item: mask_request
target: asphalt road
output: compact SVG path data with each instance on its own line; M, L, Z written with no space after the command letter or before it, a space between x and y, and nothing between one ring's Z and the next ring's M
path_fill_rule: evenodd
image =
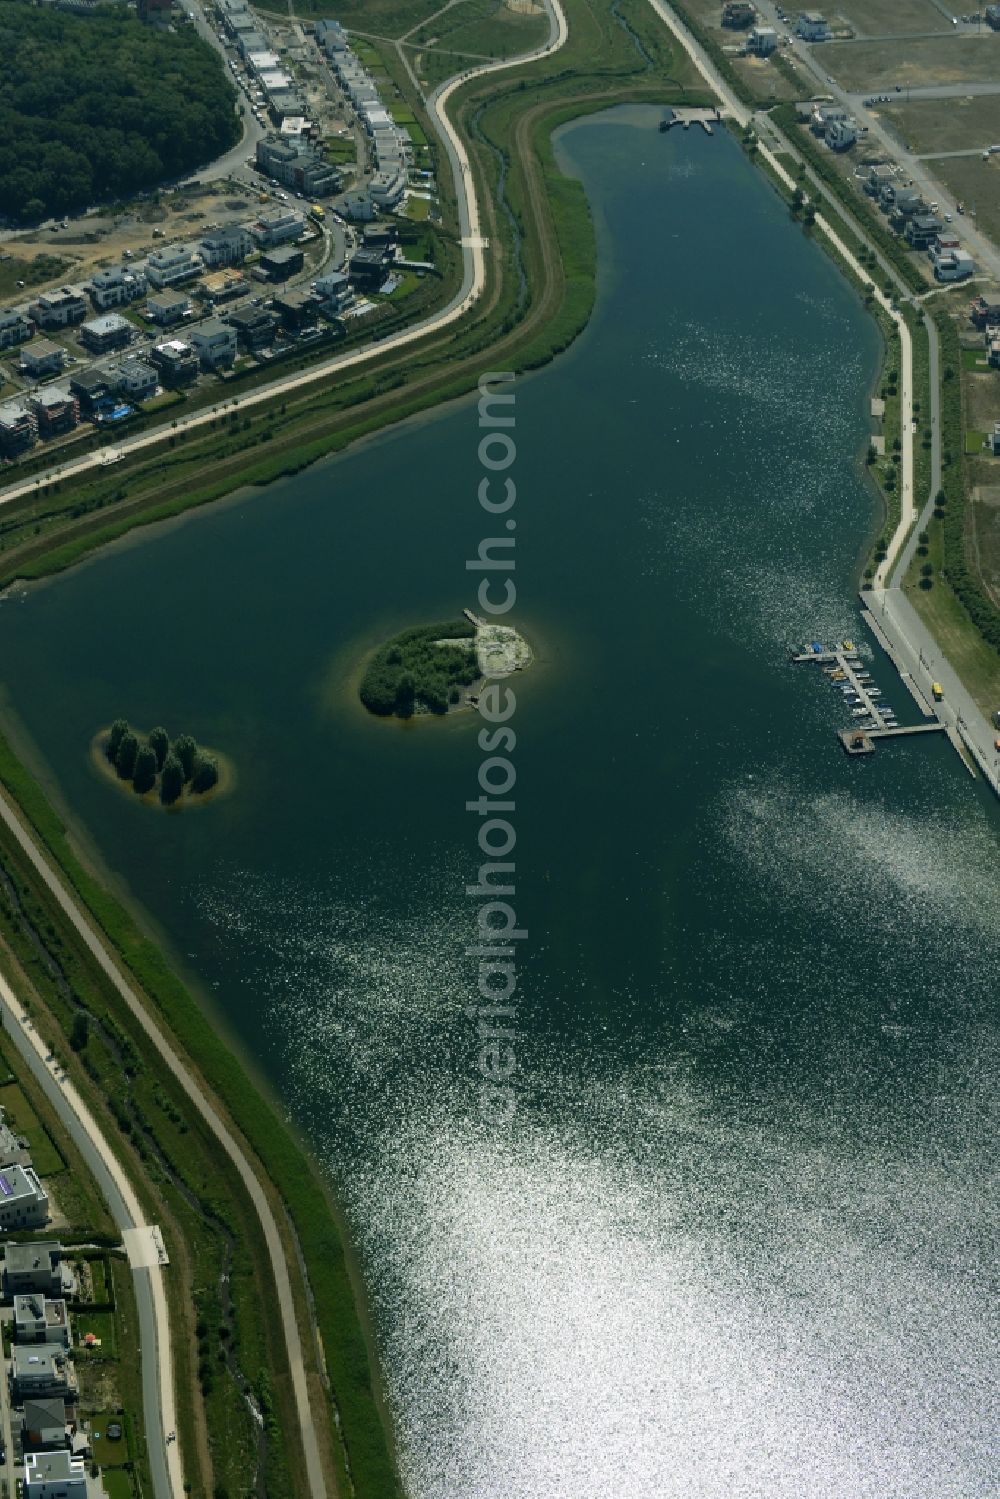
M928 202L939 202L942 211L957 214L955 201L922 158L907 150L892 127L873 109L869 109L863 101L872 94L850 92L840 86L826 70L822 52L823 44L818 44L819 50L792 34L791 46L787 48L815 82L816 92L831 97L869 128L868 143L880 146L889 158L899 163L906 178L910 180ZM1000 252L978 229L972 219L967 216L961 219L961 232L964 243L981 268L1000 280ZM1000 92L1000 82L980 84L944 85L909 89L893 96L893 102L902 103L905 99L962 97L975 94ZM787 30L787 24L777 21L774 0L758 0L759 9L777 29Z
M267 128L255 119L246 95L233 77L229 64L231 55L219 39L217 32L206 19L199 0L184 0L192 15L195 29L202 38L218 52L223 61L227 75L236 88L243 133L242 140L228 152L191 176L194 180L207 183L226 177L244 168L247 157L254 156L257 142L267 134Z
M46 1060L46 1049L6 979L0 974L0 1017L5 1031L72 1138L105 1199L115 1223L129 1245L130 1232L144 1224L146 1220L125 1173L89 1110L71 1083ZM183 1499L183 1475L177 1441L167 1444L167 1434L175 1430L174 1379L166 1304L160 1267L149 1268L138 1262L144 1258L133 1244L129 1251L138 1310L144 1421L155 1499ZM0 802L0 814L9 822L6 798Z

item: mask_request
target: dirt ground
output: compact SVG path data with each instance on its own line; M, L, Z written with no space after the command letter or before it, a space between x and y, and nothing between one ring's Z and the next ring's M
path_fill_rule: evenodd
M930 32L943 30L947 24L941 13L930 0L841 0L825 12L832 26L836 29L839 19L851 27L857 36L905 35L916 32Z
M879 112L897 131L901 141L911 150L919 154L984 147L1000 141L1000 95L971 96L942 100L919 100L909 104L883 106Z
M30 289L13 294L10 301L50 286L86 280L94 271L106 265L120 263L127 248L137 257L179 239L189 239L209 224L223 224L245 221L270 204L261 204L257 190L235 191L228 187L222 192L215 186L162 195L159 206L144 202L117 216L85 218L72 222L67 230L34 230L7 237L1 248L14 259L4 263L4 271L12 274L18 258L27 262L41 253L58 254L67 265L52 281L32 283Z
M1000 482L986 482L974 486L971 509L972 525L972 554L978 563L982 581L996 602L1000 602ZM997 467L1000 478L1000 460L993 460Z
M931 164L934 176L957 201L962 201L968 214L974 211L979 228L996 244L1000 244L1000 156L992 158L986 163L978 156L937 160Z
M890 91L898 83L915 86L995 80L1000 77L1000 33L991 32L946 35L938 39L896 40L878 43L828 43L818 53L826 67L842 86L853 91Z

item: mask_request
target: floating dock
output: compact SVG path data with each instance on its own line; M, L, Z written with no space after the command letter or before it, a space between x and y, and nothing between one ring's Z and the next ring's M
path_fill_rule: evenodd
M680 107L666 111L660 122L659 128L661 132L666 132L676 125L681 125L686 130L693 124L700 124L708 135L714 134L712 126L721 120L721 112L716 108Z
M927 718L934 720L915 725L905 726L897 724L889 713L880 706L880 692L861 678L868 676L857 650L847 644L836 650L815 649L793 653L791 660L796 664L817 663L830 669L856 698L860 706L859 718L863 720L855 726L838 731L838 737L846 752L851 755L872 754L879 740L946 731L946 725L937 719L909 675L905 673L878 627L869 615L866 620L887 653Z

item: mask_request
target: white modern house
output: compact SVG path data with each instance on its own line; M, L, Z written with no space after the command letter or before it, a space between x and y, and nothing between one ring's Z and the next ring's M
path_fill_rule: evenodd
M25 1455L24 1499L87 1499L86 1467L83 1459L74 1457L66 1450L48 1452L30 1452Z

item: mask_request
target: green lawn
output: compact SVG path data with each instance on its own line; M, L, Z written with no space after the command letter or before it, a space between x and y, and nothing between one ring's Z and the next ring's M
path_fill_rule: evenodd
M60 278L70 265L69 261L60 257L42 253L28 260L12 254L10 259L0 262L0 300L11 299L18 290L17 283L20 279L25 282L25 289Z
M96 1305L108 1301L108 1290L104 1260L93 1260L89 1262L89 1267L93 1285L93 1300Z
M82 1349L85 1334L93 1332L101 1341L101 1346L96 1352L100 1357L115 1356L117 1352L117 1344L114 1314L109 1312L91 1312L84 1309L73 1315L73 1332L75 1344ZM83 1361L89 1356L85 1350L76 1355Z
M18 1084L14 1083L0 1088L0 1105L4 1109L7 1120L14 1132L28 1140L33 1164L40 1177L53 1176L65 1169L65 1162Z
M965 454L979 456L982 452L985 439L985 432L968 429L965 433Z
M985 350L976 348L967 348L962 350L962 367L967 370L981 372L987 372L990 368Z
M430 210L430 201L426 198L418 197L411 194L406 198L405 213L411 220L422 221L428 218Z
M133 1488L129 1474L121 1470L105 1470L102 1475L103 1486L110 1499L133 1499Z
M125 1463L129 1457L124 1414L112 1412L102 1412L89 1417L90 1427L90 1443L95 1459L103 1468L107 1466L119 1466ZM112 1441L107 1438L107 1427L110 1422L117 1422L122 1428L122 1435L120 1439Z

